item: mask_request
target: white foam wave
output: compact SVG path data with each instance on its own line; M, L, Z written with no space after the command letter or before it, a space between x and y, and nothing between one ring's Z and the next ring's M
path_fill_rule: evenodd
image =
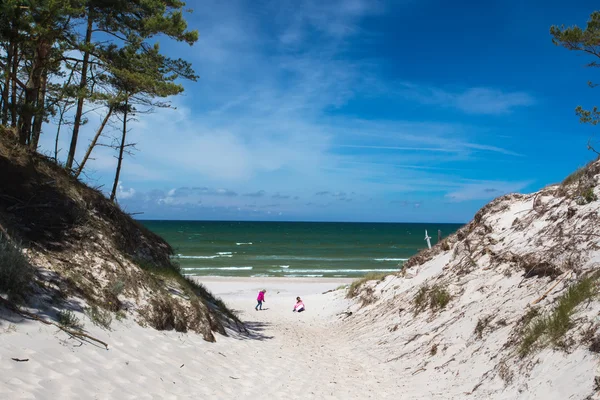
M242 245L251 245L254 243L250 242L239 242L235 244L239 246Z
M187 255L178 254L172 257L172 258L185 259L213 259L221 257L226 257L230 258L234 256L230 254L222 254L218 253L217 255L205 256L185 256Z
M409 259L405 258L376 258L375 261L406 261Z
M290 267L289 265L281 265L278 267L286 269Z
M300 261L354 261L369 260L366 258L339 258L317 257L291 256L286 255L265 255L261 256L257 256L253 259L260 260L282 260L289 261L287 260Z
M288 277L323 277L323 275L321 274L301 274L299 275L296 274L292 275L288 275Z
M195 271L204 270L209 271L214 270L212 271L221 270L251 270L254 268L251 266L241 266L237 267L198 267L200 268L190 267L182 268L182 270L189 271Z
M217 252L218 255L230 255L233 253L231 252Z

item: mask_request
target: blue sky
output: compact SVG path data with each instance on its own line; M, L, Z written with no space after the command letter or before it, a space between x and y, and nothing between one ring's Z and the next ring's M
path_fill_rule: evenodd
M185 83L186 93L172 100L175 110L160 110L131 124L130 138L140 151L125 159L118 198L123 209L149 219L306 220L319 221L467 222L482 205L507 192L530 192L563 179L569 173L594 157L585 147L597 128L579 124L574 112L575 106L593 107L598 93L586 85L596 71L584 66L591 59L552 45L549 29L552 24L584 25L595 6L591 1L568 3L556 1L413 1L337 0L323 1L189 1L194 13L188 16L190 28L199 30L200 38L195 46L163 42L166 53L192 61L200 81ZM110 148L97 148L85 180L109 191L116 161ZM104 111L90 111L78 153L82 154ZM53 127L48 127L42 141L43 150L53 149ZM63 159L69 142L61 140Z

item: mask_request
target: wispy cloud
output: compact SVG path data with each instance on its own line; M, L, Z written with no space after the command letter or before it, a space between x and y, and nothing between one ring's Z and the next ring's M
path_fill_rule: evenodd
M262 190L259 190L259 191L251 193L247 193L242 196L251 197L262 197L266 195L267 194L266 191Z
M489 200L504 194L520 191L532 182L501 182L485 181L483 182L465 183L456 190L446 194L446 198L454 202L459 202L475 200Z
M399 93L410 98L425 104L430 104L453 108L469 114L496 115L500 115L509 113L520 107L526 107L535 104L535 99L531 94L520 91L504 91L496 88L480 87L473 87L454 91L428 86L404 82L400 86Z

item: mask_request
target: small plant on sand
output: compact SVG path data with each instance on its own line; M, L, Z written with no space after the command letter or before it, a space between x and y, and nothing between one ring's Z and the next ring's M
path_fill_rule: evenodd
M578 205L583 205L588 204L598 199L597 195L594 192L592 187L588 187L579 194L576 201Z
M476 326L474 332L478 339L481 339L483 335L484 330L487 328L492 318L491 316L485 316L487 317L479 318Z
M437 310L445 308L450 301L451 297L449 293L446 289L439 286L440 285L436 285L432 287L430 294L430 309Z
M116 312L115 315L116 320L120 322L126 319L127 319L127 315L124 310L120 310Z
M430 354L431 356L435 356L436 355L438 350L438 346L437 344L433 344L431 350L430 349Z
M83 325L79 319L72 311L68 310L60 310L57 314L57 321L61 326L72 329L79 330L83 329Z
M119 296L123 291L125 287L125 283L122 281L117 281L111 285L109 289L110 293L114 295L115 296Z
M596 336L592 339L591 340L589 348L590 351L596 353L600 353L600 336Z
M447 240L443 240L445 241L442 241L441 246L442 250L447 251L449 251L451 249L450 245Z
M23 301L27 295L30 285L34 278L34 274L33 269L26 258L18 247L5 236L0 233L0 293L7 293L12 300L19 301Z
M423 311L427 308L428 302L428 295L429 289L428 285L424 284L426 285L421 286L414 299L415 310L415 314L417 314Z
M579 182L584 175L585 175L586 169L585 167L580 167L572 173L565 178L561 184L562 186L566 186Z
M449 292L438 284L430 287L425 283L418 291L414 299L415 311L414 310L415 315L423 311L429 307L433 311L444 309L451 299L451 296Z
M352 282L348 289L346 296L348 298L353 298L357 296L360 292L359 288L367 282L373 280L380 281L390 274L384 273L369 273L362 277Z
M568 288L567 292L558 299L558 304L549 314L536 317L530 322L523 331L523 335L519 350L520 355L523 357L529 354L536 346L541 347L550 344L556 346L560 346L563 341L565 335L572 325L571 317L575 311L576 307L585 301L593 298L597 292L596 286L598 277L594 275L582 279Z
M508 366L503 360L499 365L498 370L498 375L507 385L511 383L513 379L513 374L509 367Z
M110 326L112 322L112 316L110 312L102 309L95 305L93 305L90 307L85 309L85 313L95 325L102 327L106 329L110 329Z

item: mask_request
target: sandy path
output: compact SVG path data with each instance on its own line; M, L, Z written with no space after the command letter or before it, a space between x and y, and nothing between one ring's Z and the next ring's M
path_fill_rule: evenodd
M110 343L109 351L73 340L55 328L18 318L0 319L0 399L78 399L82 398L149 399L209 398L214 399L331 399L398 398L397 385L390 371L364 351L356 349L345 330L341 329L339 313L348 307L342 291L322 294L325 290L334 289L348 280L329 280L212 278L203 280L207 287L238 311L253 333L250 337L217 337L217 343L206 343L198 335L161 332L139 326L133 321L113 322L111 332L95 327L84 315L79 315L89 333ZM265 311L254 311L256 294L260 288L267 288ZM304 299L308 311L300 314L291 312L297 294ZM28 362L14 362L11 357L28 358Z
M305 280L301 283L293 279L269 280L263 284L254 280L238 281L234 292L224 279L203 280L207 287L220 296L235 308L254 333L259 343L254 343L254 353L251 368L240 368L249 374L239 374L240 380L247 379L256 383L243 395L288 399L303 399L310 397L327 399L354 398L382 398L374 395L370 382L375 382L363 360L354 353L348 337L337 330L340 318L336 315L346 309L346 302L341 298L342 292L322 294L322 292L335 288L349 280ZM248 300L254 298L262 286L268 289L264 311L254 311L253 306ZM297 295L301 295L308 310L300 314L291 312ZM240 360L250 359L241 354Z

